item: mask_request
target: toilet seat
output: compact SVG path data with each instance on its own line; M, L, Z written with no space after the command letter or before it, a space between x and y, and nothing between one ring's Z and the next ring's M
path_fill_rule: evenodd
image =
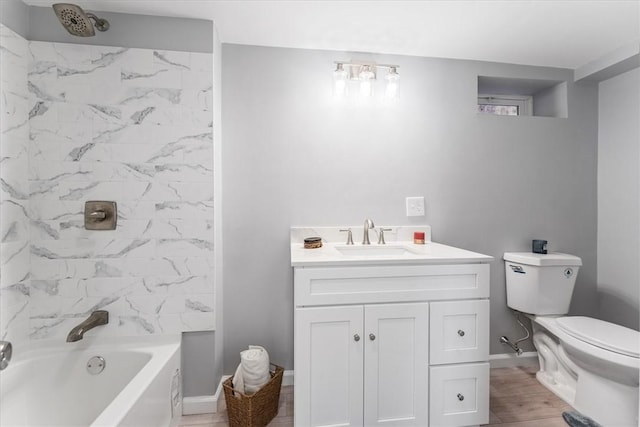
M594 318L579 316L568 316L555 319L558 327L568 334L582 341L615 353L635 358L640 358L640 333L635 330Z

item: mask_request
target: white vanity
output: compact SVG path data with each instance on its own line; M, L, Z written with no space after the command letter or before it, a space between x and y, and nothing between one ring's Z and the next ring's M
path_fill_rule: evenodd
M431 242L429 226L415 227L393 227L385 233L386 245L360 245L363 230L352 227L355 244L345 250L345 236L336 228L291 228L291 262L294 269L295 333L295 426L463 426L485 424L489 419L489 263L493 257ZM303 249L303 239L310 236L322 236L324 245L321 249ZM412 243L413 231L426 231L428 244L419 245Z

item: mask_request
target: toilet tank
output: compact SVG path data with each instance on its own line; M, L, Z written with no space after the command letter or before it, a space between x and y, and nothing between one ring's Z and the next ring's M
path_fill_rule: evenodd
M582 264L580 258L572 255L557 253L541 254L526 252L509 252L504 254L506 280L507 304L510 308L521 312L538 315L563 315L568 313L576 278L579 268Z

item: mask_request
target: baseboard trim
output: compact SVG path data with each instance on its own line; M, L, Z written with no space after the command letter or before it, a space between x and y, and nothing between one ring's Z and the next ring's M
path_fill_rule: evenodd
M217 412L217 400L218 400L216 395L205 395L201 396L183 397L182 414L185 415L195 415L200 414L213 413Z
M536 350L531 352L524 352L519 357L516 353L490 355L489 360L490 364L490 368L521 367L534 366L538 366L538 356Z
M218 412L220 404L224 399L223 394L223 382L231 376L227 375L222 377L214 395L208 395L185 397L183 399L183 408L182 415L194 415L212 413Z
M292 370L285 370L283 374L282 386L287 386L294 385L294 371Z
M210 395L183 397L182 414L185 415L194 415L212 413L218 412L224 406L223 384L231 375L224 375L221 379L214 395ZM282 386L294 385L294 370L285 370L283 374Z

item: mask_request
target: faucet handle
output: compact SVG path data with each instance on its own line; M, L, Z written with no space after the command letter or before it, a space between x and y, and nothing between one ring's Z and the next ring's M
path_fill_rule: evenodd
M352 245L354 244L352 235L352 231L351 228L347 228L349 229L341 229L338 231L343 232L347 232L347 240L346 245Z
M384 236L384 232L387 231L392 231L392 229L390 228L381 228L379 229L380 231L378 240L378 244L382 244L382 245L386 244Z

